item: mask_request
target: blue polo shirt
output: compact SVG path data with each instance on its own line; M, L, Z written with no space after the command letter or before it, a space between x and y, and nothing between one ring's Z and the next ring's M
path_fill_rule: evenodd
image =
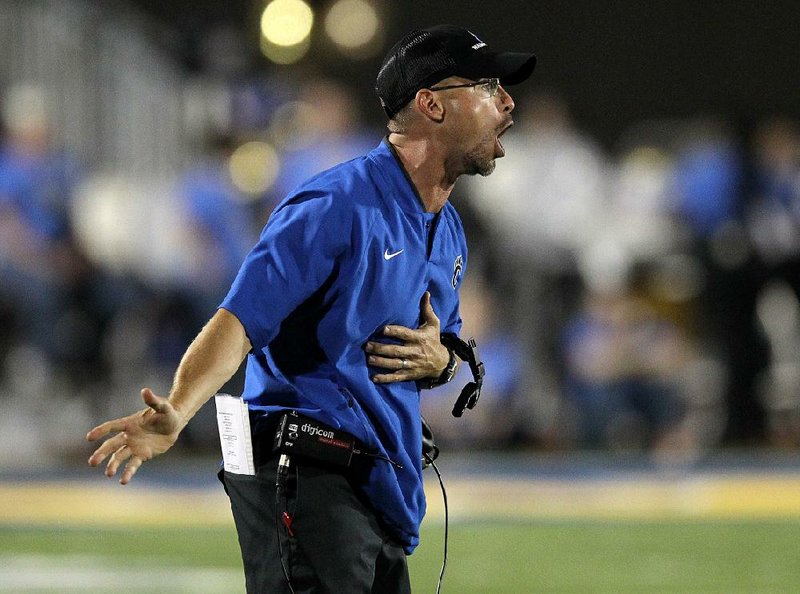
M421 463L420 393L415 381L375 384L370 377L385 370L368 366L363 348L368 340L389 342L381 330L389 323L417 329L421 323L420 306L424 291L428 291L443 332L460 332L458 291L468 255L461 220L449 201L438 214L425 212L418 194L387 140L365 156L343 163L314 177L293 192L274 210L254 249L248 254L222 306L242 322L253 348L248 356L243 397L254 415L276 415L289 408L356 436L370 452L389 458L394 464L377 459L362 489L383 522L411 553L418 543L420 526L425 510Z

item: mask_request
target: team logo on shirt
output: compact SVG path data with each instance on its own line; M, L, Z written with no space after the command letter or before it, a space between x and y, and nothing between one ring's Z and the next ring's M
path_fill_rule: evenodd
M456 288L460 279L463 269L463 259L462 255L458 255L454 262L454 267L452 279L452 285L454 289Z

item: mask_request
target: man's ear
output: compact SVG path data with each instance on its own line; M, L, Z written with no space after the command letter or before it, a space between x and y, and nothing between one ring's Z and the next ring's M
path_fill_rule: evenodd
M418 111L425 117L432 121L439 123L443 120L445 112L445 108L444 104L434 92L427 89L420 89L415 96L415 103Z

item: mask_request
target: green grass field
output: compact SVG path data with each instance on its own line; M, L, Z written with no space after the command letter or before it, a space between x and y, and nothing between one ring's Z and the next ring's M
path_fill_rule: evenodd
M787 593L800 591L800 520L775 520L763 521L496 521L459 522L451 525L449 561L442 592L453 594L532 593ZM243 580L235 534L232 528L151 528L139 530L97 528L56 530L0 526L0 592L193 592L243 593ZM434 593L442 555L443 528L433 521L424 527L421 545L410 561L414 593Z

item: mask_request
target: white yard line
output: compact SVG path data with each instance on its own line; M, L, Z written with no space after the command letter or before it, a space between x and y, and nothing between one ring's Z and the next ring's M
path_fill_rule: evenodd
M219 568L148 565L140 564L142 559L137 559L135 567L119 567L119 559L88 555L0 555L0 592L18 593L49 592L153 592L164 593L233 594L244 591L244 577L240 570Z

